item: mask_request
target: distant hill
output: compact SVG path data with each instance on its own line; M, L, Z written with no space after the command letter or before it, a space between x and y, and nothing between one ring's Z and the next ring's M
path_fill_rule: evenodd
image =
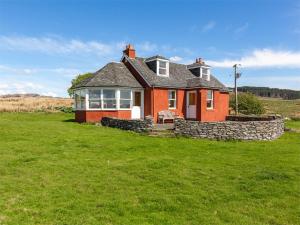
M244 86L242 87L238 87L238 91L241 92L249 92L261 97L280 98L287 100L289 100L300 99L300 91L293 90L287 89L272 88L266 87L258 87L248 86Z

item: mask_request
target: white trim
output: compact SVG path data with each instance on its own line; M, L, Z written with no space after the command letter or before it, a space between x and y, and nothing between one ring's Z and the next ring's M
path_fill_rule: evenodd
M175 102L175 107L168 107L168 109L177 109L177 90L171 89L172 90L168 90L168 104L169 106L169 101L172 100L176 101ZM175 94L175 99L170 99L169 96L169 92L173 92L174 90Z
M209 110L213 110L214 108L214 91L210 89L208 89L206 95L206 109ZM212 93L212 98L210 99L208 99L207 95L208 97L208 91L211 91ZM207 107L207 102L208 100L212 102L211 106L212 105L211 107Z
M169 62L169 60L167 59L162 59L158 57L148 60L146 58L145 62L150 62L159 60Z
M206 76L207 76L207 81L210 81L210 68L202 67L200 67L200 77L203 78L203 69L202 71L203 68L208 70L208 72Z
M188 69L192 69L199 68L201 67L210 69L211 67L212 66L204 65L198 64L200 65L197 65L189 67L189 65L186 65L187 70Z
M169 77L169 62L170 61L166 60L157 59L156 62L156 74L159 76L165 77ZM161 67L161 68L166 70L166 74L160 74L159 71L160 68L159 63L160 61L165 62L166 62L166 68Z

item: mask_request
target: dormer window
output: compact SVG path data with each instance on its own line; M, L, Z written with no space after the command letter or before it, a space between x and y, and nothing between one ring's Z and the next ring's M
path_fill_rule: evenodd
M168 74L169 70L169 62L167 61L157 60L157 75L166 76L170 75Z
M200 77L208 81L210 80L210 69L207 67L200 67L200 71L201 69L200 73Z
M149 58L145 61L150 69L159 76L169 77L169 60L161 56L154 56Z
M188 69L197 77L204 79L208 81L210 81L210 66L206 65L204 61L203 62L201 58L197 58L194 64L187 65L187 69Z

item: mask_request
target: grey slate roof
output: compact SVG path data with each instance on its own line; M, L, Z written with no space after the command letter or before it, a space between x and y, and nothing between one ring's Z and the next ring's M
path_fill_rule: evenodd
M195 88L197 87L218 89L224 91L229 91L223 84L212 75L211 74L210 81L200 78L196 76L188 70L186 65L182 64L175 63L169 62L169 77L159 76L150 69L145 61L149 59L137 57L134 59L127 57L125 58L130 62L143 78L149 86L154 87L179 88ZM90 87L125 87L142 88L141 84L138 82L125 65L124 63L113 63L109 63L101 69L94 73L92 77L84 80L80 83L73 88ZM157 56L152 57L157 59Z
M143 87L141 85L135 78L123 63L119 63L111 62L106 65L102 68L96 72L89 78L84 80L73 88L88 87L95 87L99 86L104 87L128 87L139 88Z
M187 69L187 65L169 62L169 77L157 76L147 65L144 58L137 57L134 59L127 58L134 66L147 82L150 86L159 87L167 87L182 88L205 87L219 89L224 91L228 91L226 87L216 78L212 74L209 82L202 78L197 77Z

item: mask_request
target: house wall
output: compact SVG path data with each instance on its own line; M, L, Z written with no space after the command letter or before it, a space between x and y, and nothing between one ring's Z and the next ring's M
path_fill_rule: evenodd
M91 111L77 110L75 113L75 121L78 122L90 122L94 123L96 122L100 122L103 117L115 117L121 119L131 119L131 112L130 110L126 110L102 111Z
M157 122L158 116L158 112L162 111L163 110L169 110L175 112L175 114L181 117L184 117L185 113L185 90L181 89L177 89L176 92L177 99L176 104L176 109L169 109L168 102L168 90L172 90L173 89L159 88L154 88L152 91L153 98L152 103L152 107L153 107L152 111L152 115L154 119L155 122Z
M229 112L229 93L222 92L215 90L214 93L214 108L212 109L207 109L206 105L207 89L201 89L197 91L197 120L206 122L219 121L225 121L227 116Z

